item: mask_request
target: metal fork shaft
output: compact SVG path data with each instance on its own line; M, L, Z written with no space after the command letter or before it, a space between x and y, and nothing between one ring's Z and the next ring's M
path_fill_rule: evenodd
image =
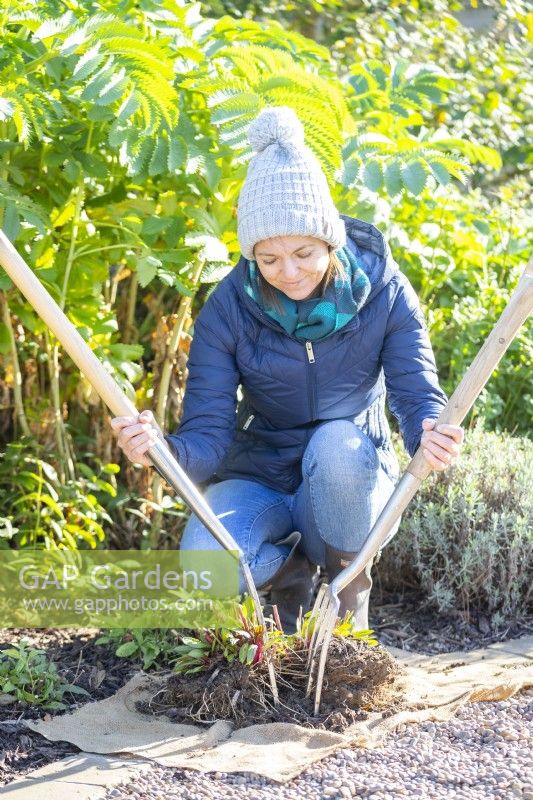
M208 529L221 546L230 551L236 551L235 558L239 561L243 556L242 550L220 521L198 489L179 465L167 446L161 439L157 439L155 443L148 449L148 455L159 472L183 499Z

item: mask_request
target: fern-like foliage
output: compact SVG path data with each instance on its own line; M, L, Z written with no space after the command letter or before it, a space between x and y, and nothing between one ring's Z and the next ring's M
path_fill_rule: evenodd
M240 151L238 159L247 160L251 154L247 139L247 127L261 109L267 106L285 105L294 109L302 123L306 134L306 143L317 157L329 181L334 182L342 166L341 151L345 132L355 130L341 86L337 82L323 77L313 68L301 64L288 52L261 44L235 45L218 48L211 59L207 74L189 79L181 84L204 94L208 108L212 109L211 119L220 129L220 137L222 142Z
M372 191L384 190L392 197L406 190L415 195L421 194L432 178L434 184L446 185L454 178L462 183L472 170L470 164L480 161L496 169L502 165L499 153L491 148L457 138L439 137L438 131L428 138L423 112L432 111L435 105L445 102L454 87L454 80L435 67L412 64L403 59L386 64L373 59L353 66L349 80L354 93L349 99L349 103L359 123L359 131L345 143L343 152L344 168L341 181L347 188L360 183ZM414 129L421 132L415 135Z
M172 54L169 48L169 39L160 39L148 41L145 32L131 24L104 14L97 14L72 31L62 43L60 49L61 53L76 56L73 77L85 82L81 98L102 106L122 103L126 97L132 97L137 102L147 128L146 132L149 136L163 123L170 129L177 121L177 93L173 83L174 71Z
M0 120L12 120L16 128L18 140L27 148L34 139L42 141L58 121L69 116L69 104L81 105L94 120L104 119L106 113L114 113L117 119L109 138L118 146L124 145L123 155L133 175L141 163L149 165L150 174L168 170L171 133L177 125L179 113L178 93L175 84L175 63L177 52L171 48L172 38L158 35L155 29L148 31L130 21L120 20L105 12L78 19L72 11L45 19L24 9L9 17L7 35L3 36L5 47L4 58L0 60ZM188 41L187 48L189 57L195 50ZM200 61L203 54L197 47L195 53Z
M20 226L20 218L25 220L43 234L45 233L46 227L48 221L41 207L26 195L22 193L3 179L0 179L0 209L2 209L2 228L8 237L12 240L16 239Z

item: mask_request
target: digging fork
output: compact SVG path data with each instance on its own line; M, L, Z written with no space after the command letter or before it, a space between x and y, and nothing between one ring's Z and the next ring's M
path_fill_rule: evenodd
M337 619L340 605L339 593L363 570L370 559L374 556L426 477L432 472L419 447L367 537L361 550L350 564L336 576L330 584L322 584L310 616L311 637L307 665L309 672L307 688L307 696L311 695L315 674L317 672L314 708L315 716L319 712L322 688L329 645ZM512 341L517 332L533 308L533 256L529 261L505 309L437 420L437 425L441 423L460 425Z
M3 232L0 229L0 263L19 289L57 338L102 399L114 414L138 417L136 408L103 366L61 309L49 294ZM163 442L159 438L147 451L152 463L200 519L223 548L229 551L237 559L242 570L248 591L253 600L258 622L262 626L266 641L267 631L259 596L243 552L212 510L207 502ZM269 648L265 652L271 688L275 705L279 703L275 674Z

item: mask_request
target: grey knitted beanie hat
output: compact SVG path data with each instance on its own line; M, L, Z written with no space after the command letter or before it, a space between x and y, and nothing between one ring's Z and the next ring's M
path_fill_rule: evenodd
M249 260L254 259L253 248L257 242L271 237L293 235L308 235L326 241L336 249L345 246L346 234L344 223L334 205L324 173L315 155L304 143L304 129L294 110L284 106L264 108L249 126L248 135L251 146L257 152L250 161L247 174L239 197L237 211L237 232L242 255Z

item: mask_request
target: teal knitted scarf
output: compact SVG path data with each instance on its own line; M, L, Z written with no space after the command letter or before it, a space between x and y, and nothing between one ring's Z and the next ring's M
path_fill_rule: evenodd
M335 276L335 281L330 283L322 296L300 301L293 300L276 288L274 290L282 311L264 304L259 284L257 262L253 260L247 260L245 290L262 309L282 326L286 332L304 340L318 341L339 330L355 317L370 292L370 282L357 257L347 246L335 251L344 268L344 277Z

